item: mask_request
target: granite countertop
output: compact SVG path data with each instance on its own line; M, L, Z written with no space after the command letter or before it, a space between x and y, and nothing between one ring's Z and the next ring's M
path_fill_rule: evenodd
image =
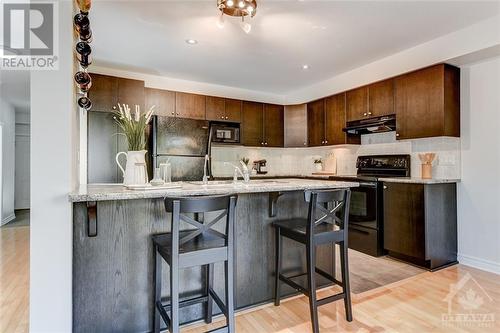
M75 202L98 201L121 200L155 198L161 198L170 196L220 195L238 193L257 193L276 192L295 191L311 189L329 189L355 187L360 185L355 182L347 182L316 179L281 178L279 179L267 179L251 180L249 184L245 184L240 180L236 186L230 182L213 182L212 185L202 185L197 182L177 182L172 184L180 187L168 189L148 190L130 190L119 184L83 185L75 191L69 194L69 202Z

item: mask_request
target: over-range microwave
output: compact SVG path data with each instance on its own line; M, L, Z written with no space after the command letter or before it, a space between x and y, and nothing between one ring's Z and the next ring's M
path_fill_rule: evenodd
M240 144L240 123L225 123L211 122L211 141L218 143L225 143Z

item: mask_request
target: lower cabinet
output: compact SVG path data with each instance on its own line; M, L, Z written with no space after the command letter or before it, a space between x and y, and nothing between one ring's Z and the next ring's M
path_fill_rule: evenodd
M419 265L432 270L457 262L457 220L456 183L440 184L421 184L393 183L385 182L383 195L384 209L384 247L391 256Z

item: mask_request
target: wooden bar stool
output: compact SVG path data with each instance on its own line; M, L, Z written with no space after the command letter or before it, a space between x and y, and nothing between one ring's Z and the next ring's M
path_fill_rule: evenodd
M280 283L284 282L293 288L305 294L309 299L312 327L314 333L319 333L319 327L317 307L340 299L344 299L346 317L347 321L352 321L352 314L349 279L348 262L348 225L350 194L349 188L340 190L312 191L305 191L305 199L309 204L308 219L278 220L273 223L276 234L276 266L275 289L275 305L280 306ZM286 237L306 245L307 273L296 275L292 277L287 277L281 274L282 248L282 237ZM334 276L316 267L316 246L332 243L340 245L340 252L342 281L338 281ZM318 300L316 296L316 273L342 287L341 293ZM295 277L307 275L307 286L304 287L293 281Z
M236 196L206 196L204 197L166 198L165 203L166 211L172 214L171 223L171 232L154 235L153 240L155 257L154 286L154 332L160 332L160 317L164 322L171 333L179 333L179 308L199 303L206 303L205 321L210 324L212 320L212 305L214 301L226 318L227 325L210 332L235 332L234 307L234 227ZM194 266L205 266L206 278L207 283L205 295L181 301L179 299L179 270ZM225 304L213 289L214 266L215 262L224 262L225 274ZM170 267L170 301L164 305L161 298L162 257ZM185 214L196 214L221 211L213 221L200 222ZM211 228L220 220L225 220L225 235ZM194 229L180 231L179 227L181 220L195 227Z

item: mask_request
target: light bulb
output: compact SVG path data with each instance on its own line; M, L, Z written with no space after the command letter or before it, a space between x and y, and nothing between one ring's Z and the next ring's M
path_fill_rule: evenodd
M239 1L238 5L240 9L241 8L244 8L245 6L245 2L243 1Z
M240 24L240 26L245 33L248 34L250 33L252 27L251 24L243 21Z
M229 7L233 7L234 3L234 1L232 0L228 0L226 3L227 6Z
M216 24L218 28L223 29L225 24L223 16L223 14L221 14L217 19Z

